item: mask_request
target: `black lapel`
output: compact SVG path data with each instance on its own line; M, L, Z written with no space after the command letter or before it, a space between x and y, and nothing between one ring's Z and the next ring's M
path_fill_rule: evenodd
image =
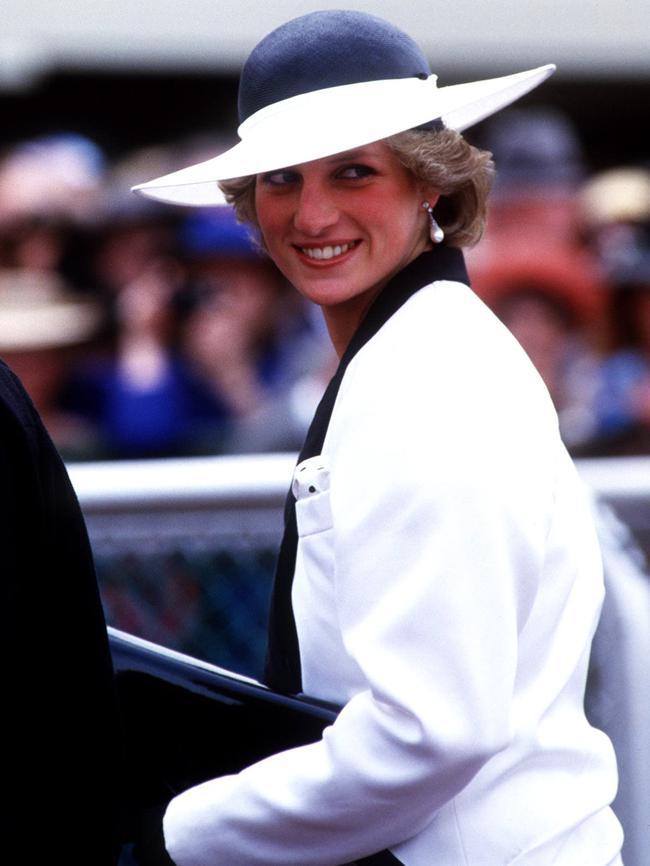
M353 866L403 866L402 861L398 860L393 853L387 849L376 854L371 855L356 862Z
M321 453L337 394L347 366L356 354L379 330L382 326L415 292L436 280L450 280L469 284L461 250L443 246L422 254L391 280L374 302L349 344L320 402L308 431L298 462ZM269 686L279 692L295 694L301 690L301 677L299 651L296 629L291 604L291 590L295 566L297 546L297 529L295 513L295 500L290 488L285 505L285 527L277 564L271 601L267 650L264 679Z

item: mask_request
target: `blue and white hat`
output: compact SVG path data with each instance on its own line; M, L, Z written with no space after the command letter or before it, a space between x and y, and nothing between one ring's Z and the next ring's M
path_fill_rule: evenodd
M239 143L219 156L133 187L137 191L151 198L180 205L214 205L224 202L217 181L261 173L318 159L377 141L405 130L420 127L445 127L461 131L518 99L546 79L556 68L551 64L507 76L439 88L423 52L409 36L390 23L369 14L355 11L330 10L315 12L293 19L270 33L254 48L244 67L239 87Z

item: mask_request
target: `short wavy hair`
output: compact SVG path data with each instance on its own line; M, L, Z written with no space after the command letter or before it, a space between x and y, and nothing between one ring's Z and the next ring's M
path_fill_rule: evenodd
M434 211L436 219L445 233L445 243L451 246L466 247L476 244L482 236L485 226L488 197L494 177L494 166L491 153L479 149L469 144L458 131L448 129L436 130L407 130L384 140L416 178L439 192L440 197ZM255 204L255 175L222 181L219 183L228 203L233 206L238 220L258 226Z

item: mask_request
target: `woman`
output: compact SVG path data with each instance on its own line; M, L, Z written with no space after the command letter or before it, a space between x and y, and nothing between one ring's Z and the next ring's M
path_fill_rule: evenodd
M139 187L145 194L182 204L214 204L217 180L243 216L257 224L269 255L301 293L321 306L341 363L320 404L294 475L271 615L268 682L278 689L304 692L342 705L338 719L319 742L275 755L237 774L198 785L171 801L163 821L167 849L178 866L371 863L434 864L620 864L621 829L607 805L615 795L616 771L609 741L588 725L581 710L589 648L602 597L597 544L575 473L557 435L557 421L547 394L518 345L470 292L459 247L480 235L491 171L489 156L470 149L458 132L528 91L553 70L549 67L499 79L437 90L426 59L410 38L385 21L357 12L316 12L291 21L262 40L246 62L240 86L241 143L221 156Z

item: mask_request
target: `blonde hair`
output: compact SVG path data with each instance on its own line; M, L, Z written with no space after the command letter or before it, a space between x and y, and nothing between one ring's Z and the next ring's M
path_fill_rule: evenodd
M488 196L494 176L494 167L491 154L472 146L456 130L444 129L439 131L419 130L408 130L385 139L386 144L394 151L404 166L419 180L441 193L434 211L436 219L445 232L445 244L461 247L476 245L484 231ZM237 219L242 222L258 225L255 207L255 175L218 182L228 203L234 207Z
M435 218L445 233L445 243L450 246L463 247L472 246L480 240L485 228L488 197L494 177L494 166L491 153L479 149L469 144L458 131L448 129L438 131L410 130L389 137L385 141L417 179L440 193L440 197L434 209Z

